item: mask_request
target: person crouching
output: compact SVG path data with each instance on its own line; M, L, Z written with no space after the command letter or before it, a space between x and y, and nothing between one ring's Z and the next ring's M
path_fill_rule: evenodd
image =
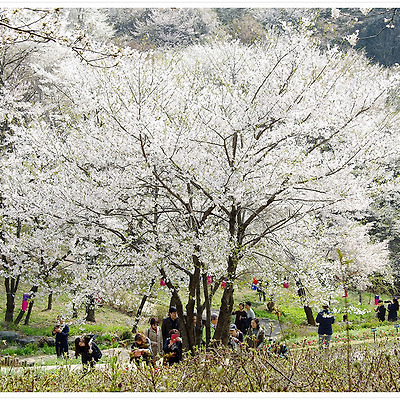
M91 366L89 367L93 368L95 364L102 356L102 354L96 343L92 341L99 335L90 335L88 336L82 336L75 339L75 359L81 354L82 363L84 367Z
M150 339L141 333L137 333L135 336L134 341L131 347L130 362L135 361L138 366L140 362L145 362L147 366L151 360L152 362L153 356Z

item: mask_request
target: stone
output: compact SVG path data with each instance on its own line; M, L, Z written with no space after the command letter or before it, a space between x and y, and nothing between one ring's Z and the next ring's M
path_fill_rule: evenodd
M10 331L0 331L0 338L9 342L16 341L16 339L20 338L20 334L16 332Z
M35 343L35 341L33 337L28 337L24 338L20 338L15 340L17 343L23 346L24 346L30 343Z
M39 347L43 347L45 343L49 346L53 347L54 345L55 347L55 338L53 337L42 337L39 343Z

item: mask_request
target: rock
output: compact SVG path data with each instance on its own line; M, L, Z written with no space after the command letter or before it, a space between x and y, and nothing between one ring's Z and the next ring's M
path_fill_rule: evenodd
M55 346L55 338L51 337L41 337L39 342L38 345L40 347L44 347L44 344L48 344L47 345L52 347Z
M40 336L29 336L27 337L16 339L16 342L24 346L25 345L29 343L33 343L37 345L39 346L37 347L43 347L45 339L44 337ZM55 344L55 340L52 338L46 338L50 341L49 342L53 341L54 344L53 345ZM47 339L46 342L47 344Z
M10 342L12 341L16 341L16 339L20 338L20 334L16 332L10 331L0 331L0 338L4 340L6 340Z
M33 337L28 337L24 338L19 338L15 340L17 343L23 346L24 346L30 343L35 343L35 341Z

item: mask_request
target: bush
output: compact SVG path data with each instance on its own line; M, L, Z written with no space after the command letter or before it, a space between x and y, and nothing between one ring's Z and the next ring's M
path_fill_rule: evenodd
M129 330L123 330L125 331L121 332L120 339L123 340L131 340L133 339L133 335L131 331Z
M50 355L55 354L55 348L54 346L50 346L46 343L45 342L42 348L41 347L41 352L46 355Z
M71 391L76 392L97 391L104 392L114 391L141 392L277 392L283 391L292 392L388 392L397 391L397 383L400 379L400 354L398 341L383 342L374 344L351 345L349 363L347 363L347 345L337 345L329 351L321 353L315 346L292 347L287 359L268 354L266 350L258 351L243 348L237 351L220 348L203 351L191 357L187 355L182 363L169 367L148 367L122 366L114 358L102 368L83 374L68 368L60 368L50 371L30 369L23 369L21 375L17 372L3 376L0 382L0 392L23 392L27 391L44 392L48 391L57 392Z

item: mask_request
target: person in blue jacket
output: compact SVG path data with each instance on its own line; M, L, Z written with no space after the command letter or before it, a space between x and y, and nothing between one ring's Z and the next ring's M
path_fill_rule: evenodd
M321 351L324 345L329 349L332 335L333 331L332 329L332 325L335 321L335 318L333 314L329 309L328 304L324 303L322 307L322 311L317 314L316 321L319 324L318 329L318 334L319 338L318 345L319 343L319 348Z
M55 335L55 344L57 357L60 358L64 356L68 359L68 339L69 329L68 325L64 322L62 317L59 317L59 324L56 325L53 330L52 334Z

